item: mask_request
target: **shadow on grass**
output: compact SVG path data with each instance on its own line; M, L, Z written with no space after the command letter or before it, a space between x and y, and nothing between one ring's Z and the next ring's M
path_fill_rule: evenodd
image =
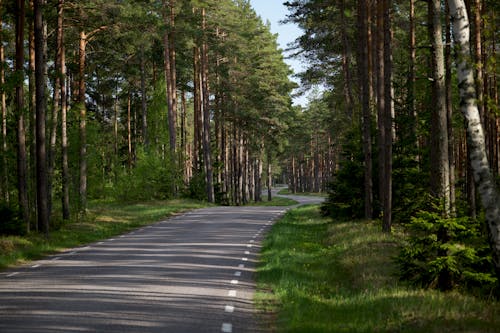
M273 312L278 324L272 331L283 332L475 332L500 332L499 303L488 303L464 295L412 289L399 285L395 275L396 268L392 259L399 249L395 237L381 233L377 224L365 221L335 222L320 216L317 207L301 207L286 214L284 218L274 226L264 244L257 273L257 282L261 291L256 300L263 311Z

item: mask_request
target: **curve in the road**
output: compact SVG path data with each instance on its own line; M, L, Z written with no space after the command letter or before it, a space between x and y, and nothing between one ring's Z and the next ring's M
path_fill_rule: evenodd
M199 332L264 332L265 328L259 326L253 305L254 283L252 276L263 235L276 219L285 212L285 207L214 207L193 211L132 232L125 235L72 250L0 274L0 333L21 332L97 332L116 333L135 332L139 333L158 332L194 333ZM311 197L289 196L301 203L314 203L317 198Z

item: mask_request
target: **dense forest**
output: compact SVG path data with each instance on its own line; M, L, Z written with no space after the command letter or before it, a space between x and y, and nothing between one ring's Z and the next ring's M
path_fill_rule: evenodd
M461 286L469 290L483 289L487 294L493 291L500 269L498 177L499 171L498 63L499 5L497 1L480 0L378 1L333 1L311 0L285 2L290 11L287 21L297 23L305 32L296 42L296 55L307 60L310 66L301 76L304 85L325 87L325 92L313 100L302 115L304 124L310 124L311 135L306 144L294 144L295 149L289 155L290 184L295 191L303 188L295 182L305 164L314 179L326 172L331 181L322 183L329 196L323 212L336 218L380 218L382 230L390 232L395 223L405 226L408 244L399 258L402 278L423 286L434 286L446 290ZM332 169L322 167L322 158L334 155ZM308 188L317 191L319 187L313 182Z
M422 285L451 289L458 285L488 293L495 289L500 271L500 206L497 191L500 167L500 132L497 70L500 3L490 0L367 1L297 0L284 2L290 13L283 21L297 24L304 32L289 49L309 66L304 73L299 73L302 91L318 88L306 107L292 106L292 93L296 87L269 25L263 22L246 0L121 0L6 0L1 1L0 70L2 129L0 202L4 232L40 232L48 235L52 225L85 214L89 200L134 201L185 196L227 205L239 205L261 200L263 190L272 186L274 177L289 185L291 192L329 192L323 212L334 217L380 219L383 231L391 232L395 223L405 225L409 243L400 256L402 277Z
M1 61L2 65L2 149L0 193L2 205L19 211L24 229L49 233L51 220L65 219L85 213L89 200L100 199L135 200L160 199L184 195L213 202L238 205L261 200L262 187L280 150L282 139L296 112L291 106L291 92L295 85L289 78L291 71L284 62L275 37L246 1L2 1Z

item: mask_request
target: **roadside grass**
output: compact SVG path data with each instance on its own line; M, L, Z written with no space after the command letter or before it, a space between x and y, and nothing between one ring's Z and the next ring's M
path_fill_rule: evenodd
M293 193L287 188L285 188L278 191L279 196L280 195L291 195L306 196L310 196L327 197L328 195L328 193L322 192L323 193L309 192L301 192Z
M138 203L92 202L85 217L62 224L58 229L50 232L50 237L47 241L41 234L33 233L26 236L0 236L0 269L38 259L49 254L58 252L63 250L115 236L158 221L178 213L207 206L206 203L184 199L163 201L153 201Z
M369 221L358 221L338 222L320 216L318 206L304 206L289 211L272 229L264 242L257 271L257 286L256 303L266 322L273 323L269 331L278 332L438 332L500 332L500 303L493 301L480 300L471 296L411 288L400 283L395 275L397 268L392 258L400 251L397 237L381 233L379 224Z

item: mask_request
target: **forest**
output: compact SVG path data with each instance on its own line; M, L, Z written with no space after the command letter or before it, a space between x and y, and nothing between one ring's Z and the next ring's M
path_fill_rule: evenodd
M35 230L48 234L52 219L67 219L76 214L84 214L89 200L112 198L119 200L140 200L186 196L219 203L240 205L252 200L260 200L264 174L271 174L273 161L282 149L282 138L298 110L291 109L291 91L295 85L287 77L291 72L277 46L276 38L246 1L40 1L2 1L2 159L1 204L19 211L26 231Z
M284 2L290 13L283 21L297 24L304 32L289 49L308 66L306 71L298 74L302 86L295 84L275 36L246 0L1 0L0 87L2 123L0 182L1 233L41 233L48 236L52 227L86 214L89 201L104 200L129 201L187 197L224 205L240 205L262 200L262 193L276 182L287 183L291 192L328 192L328 198L321 211L338 219L380 219L382 231L391 232L394 225L404 225L408 241L399 258L402 278L421 285L448 290L459 286L485 294L497 292L500 273L500 203L498 195L500 156L497 66L500 4L494 0L372 0L297 0ZM301 91L316 90L306 107L291 104L295 89Z

